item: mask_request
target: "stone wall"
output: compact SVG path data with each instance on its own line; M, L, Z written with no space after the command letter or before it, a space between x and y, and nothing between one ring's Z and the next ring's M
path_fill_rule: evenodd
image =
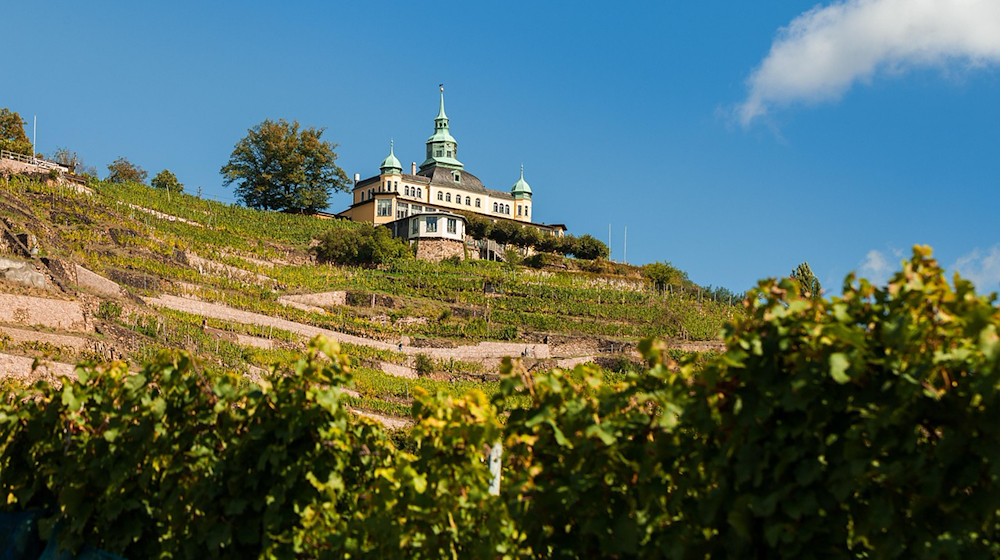
M74 273L77 278L77 285L81 288L85 289L102 296L115 298L123 295L122 288L116 283L81 266L76 265Z
M13 324L41 326L59 330L83 332L92 330L92 326L85 313L80 302L41 298L28 296L9 294L0 294L0 322Z
M427 261L436 262L452 257L464 258L465 253L463 241L443 239L421 239L416 241L416 258Z

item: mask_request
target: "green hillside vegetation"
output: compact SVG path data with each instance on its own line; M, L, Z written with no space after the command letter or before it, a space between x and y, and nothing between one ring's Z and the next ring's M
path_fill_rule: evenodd
M950 284L927 248L919 248L885 289L848 277L842 298L802 297L794 280L764 281L751 295L749 315L724 329L725 352L707 361L672 362L665 342L647 338L641 345L646 368L613 376L589 366L530 374L519 360L505 360L492 396L473 386L457 397L432 384L390 390L413 392L412 430L405 436L348 413L347 392L365 390L353 359L334 343L321 338L256 384L233 375L205 374L187 352L163 352L136 374L120 364L84 367L61 387L44 381L5 397L0 414L0 512L32 512L39 527L60 526L59 542L75 551L86 544L131 558L384 558L391 559L602 558L637 559L742 558L843 558L986 559L1000 556L1000 456L997 451L1000 407L1000 317L996 294L983 298L961 278ZM497 442L504 448L498 487L485 457Z
M700 292L674 295L656 290L635 267L624 267L628 275L606 275L584 272L536 271L489 261L430 263L401 259L379 268L318 265L312 260L311 242L338 229L364 231L365 225L339 220L322 220L308 216L254 210L173 193L134 184L95 183L93 197L34 182L11 180L6 191L25 204L24 214L16 204L0 205L0 211L16 225L38 236L44 254L73 260L126 285L134 294L193 293L199 298L355 334L395 341L401 336L471 340L519 341L548 334L604 336L630 342L649 335L697 340L714 340L725 322L741 314L741 306L713 300L710 294ZM347 289L352 302L367 302L318 314L285 307L276 301L280 295ZM204 273L184 261L183 251L233 269L228 273ZM398 327L393 321L405 317L427 319ZM143 208L182 219L175 221L146 212ZM494 292L484 294L484 284L492 286Z
M679 276L672 289L647 278L639 268L600 260L587 261L552 255L530 259L536 268L484 261L428 263L411 258L391 259L380 266L317 264L315 245L322 238L357 239L372 235L372 226L299 214L254 210L133 183L91 182L91 194L16 176L1 184L0 216L10 230L37 236L41 258L75 262L120 284L127 292L125 298L105 299L93 305L99 332L87 336L100 342L116 343L117 354L137 367L166 350L187 350L196 355L205 371L242 373L255 378L302 351L307 337L280 329L202 316L148 305L142 299L170 293L395 345L405 338L413 344L439 348L490 341L530 344L547 341L582 342L601 354L609 375L636 367L635 341L650 335L683 341L716 341L724 324L745 314L740 299L720 298ZM471 358L433 359L420 370L421 379L398 378L381 371L381 363L413 366L413 356L358 344L344 347L359 362L355 372L358 394L345 397L356 408L406 418L416 388L458 396L474 386L491 396L497 392L496 359L487 366ZM42 343L0 342L3 352L72 363L101 356ZM305 310L280 302L281 296L343 290L347 304ZM266 341L265 349L238 341L238 334ZM539 359L531 367L542 370L554 367L554 361ZM4 290L23 290L10 284Z

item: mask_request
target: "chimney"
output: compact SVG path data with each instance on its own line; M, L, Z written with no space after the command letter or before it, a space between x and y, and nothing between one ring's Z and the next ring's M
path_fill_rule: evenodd
M360 181L360 175L359 173L355 173L354 176L354 182L356 186L359 181Z
M411 173L412 175L416 175L416 164L415 162L411 162Z

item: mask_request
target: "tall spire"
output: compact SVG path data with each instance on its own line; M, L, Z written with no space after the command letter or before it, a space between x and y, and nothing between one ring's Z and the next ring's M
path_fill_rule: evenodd
M444 120L446 124L448 119L445 112L444 95L444 89L443 84L440 84L440 105L439 112L435 120Z
M445 112L444 101L444 86L440 83L440 99L439 112L435 119L434 134L426 141L426 148L427 157L420 167L422 171L433 166L439 166L451 169L461 170L464 166L457 158L457 141L451 136L449 128L449 120Z

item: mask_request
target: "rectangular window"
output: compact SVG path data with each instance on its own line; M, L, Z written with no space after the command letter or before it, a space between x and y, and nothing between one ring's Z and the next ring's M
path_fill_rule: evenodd
M438 150L434 153L436 154L435 157L442 157L442 151L440 150Z
M523 206L519 205L517 207L517 215L520 216L522 215L522 207Z
M433 233L437 232L437 223L438 217L426 217L425 220L426 226L425 231L429 233Z
M452 234L456 233L457 225L457 220L452 218L447 218L447 232Z
M411 233L413 234L417 234L419 230L419 219L415 218L411 220Z
M380 199L376 201L377 203L377 216L392 216L392 199Z
M413 205L412 208L412 212L415 213L419 213L424 211L423 207L418 205Z

